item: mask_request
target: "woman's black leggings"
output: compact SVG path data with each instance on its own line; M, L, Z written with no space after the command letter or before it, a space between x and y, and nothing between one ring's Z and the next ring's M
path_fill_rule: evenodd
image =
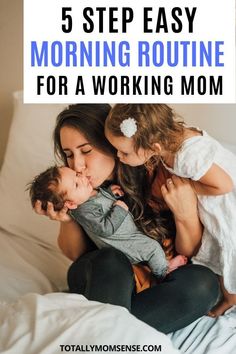
M82 256L75 262L71 266L68 272L68 283L70 292L75 293L82 294L88 299L122 306L126 307L131 313L141 320L160 331L167 333L177 330L184 327L208 312L216 302L219 295L219 285L217 277L212 271L205 267L198 265L189 265L183 266L171 273L159 284L135 295L135 287L133 270L129 261L125 255L116 249L110 248L103 248L103 249L92 251Z

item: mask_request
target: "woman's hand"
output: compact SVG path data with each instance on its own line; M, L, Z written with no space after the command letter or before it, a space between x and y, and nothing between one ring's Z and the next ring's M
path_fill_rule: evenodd
M174 175L166 180L166 184L162 185L161 190L164 199L166 203L170 209L173 213L176 220L181 221L188 219L197 214L197 197L193 189L189 180Z
M34 209L37 214L42 215L49 217L49 219L56 221L64 222L68 222L72 220L72 219L68 213L68 209L65 205L60 211L55 211L52 203L50 202L47 203L47 211L43 210L42 207L40 200L35 203L35 205Z
M166 184L162 185L161 189L164 199L174 215L176 227L176 232L175 247L177 252L188 257L191 257L196 254L201 244L202 232L203 230L202 225L199 219L197 205L197 197L193 189L189 180L178 177L174 175L172 177L167 179Z

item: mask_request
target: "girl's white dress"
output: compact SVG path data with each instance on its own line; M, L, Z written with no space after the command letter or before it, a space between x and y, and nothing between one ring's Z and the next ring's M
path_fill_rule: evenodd
M227 172L232 178L234 185L233 191L224 195L216 196L198 196L198 204L200 220L204 226L204 230L200 249L197 255L192 258L193 263L205 265L218 274L224 276L224 285L228 292L236 294L236 155L223 147L220 143L203 131L201 136L195 136L185 140L181 148L176 154L173 169L163 164L170 172L181 177L189 178L196 181L206 174L210 167L215 163Z

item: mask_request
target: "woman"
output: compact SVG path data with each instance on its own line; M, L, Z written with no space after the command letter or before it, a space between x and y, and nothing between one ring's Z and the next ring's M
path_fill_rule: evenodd
M134 271L128 259L121 252L111 248L96 250L79 226L68 216L66 206L59 212L55 212L50 202L46 214L41 208L39 201L35 208L37 213L47 215L53 220L59 220L61 224L58 243L64 254L74 261L68 272L68 283L71 292L83 294L89 299L123 306L130 310L138 318L157 329L165 333L177 330L187 325L210 310L216 302L219 294L219 288L216 276L208 269L202 266L190 265L181 267L166 277L163 282L139 293L135 293ZM59 114L54 133L55 152L63 161L67 165L79 173L84 173L90 181L94 188L116 181L116 173L117 169L114 149L104 137L104 123L110 109L109 105L82 104L84 105L73 105ZM179 253L188 256L193 255L200 245L201 234L202 230L197 213L196 198L187 181L173 177L173 184L171 189L167 190L168 200L175 217L176 233L175 246ZM181 249L177 248L180 240L185 246Z

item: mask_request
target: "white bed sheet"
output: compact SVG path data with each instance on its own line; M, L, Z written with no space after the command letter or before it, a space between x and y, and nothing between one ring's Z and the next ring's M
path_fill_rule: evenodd
M111 353L112 351L107 349L109 345L133 345L138 349L131 352L136 354L142 350L161 346L161 353L170 354L175 354L180 353L172 345L168 337L145 324L134 317L125 308L86 300L82 295L57 293L44 295L29 294L22 297L16 302L12 304L0 304L0 353L5 354L57 354L63 352L74 352L80 346L80 352L89 353ZM102 345L104 350L95 350L95 345ZM130 353L130 350L123 350L122 353ZM154 351L150 350L146 352Z
M235 308L224 315L214 319L207 316L204 316L183 329L179 330L174 333L169 335L170 338L175 347L180 349L181 353L192 354L236 354L236 310Z

